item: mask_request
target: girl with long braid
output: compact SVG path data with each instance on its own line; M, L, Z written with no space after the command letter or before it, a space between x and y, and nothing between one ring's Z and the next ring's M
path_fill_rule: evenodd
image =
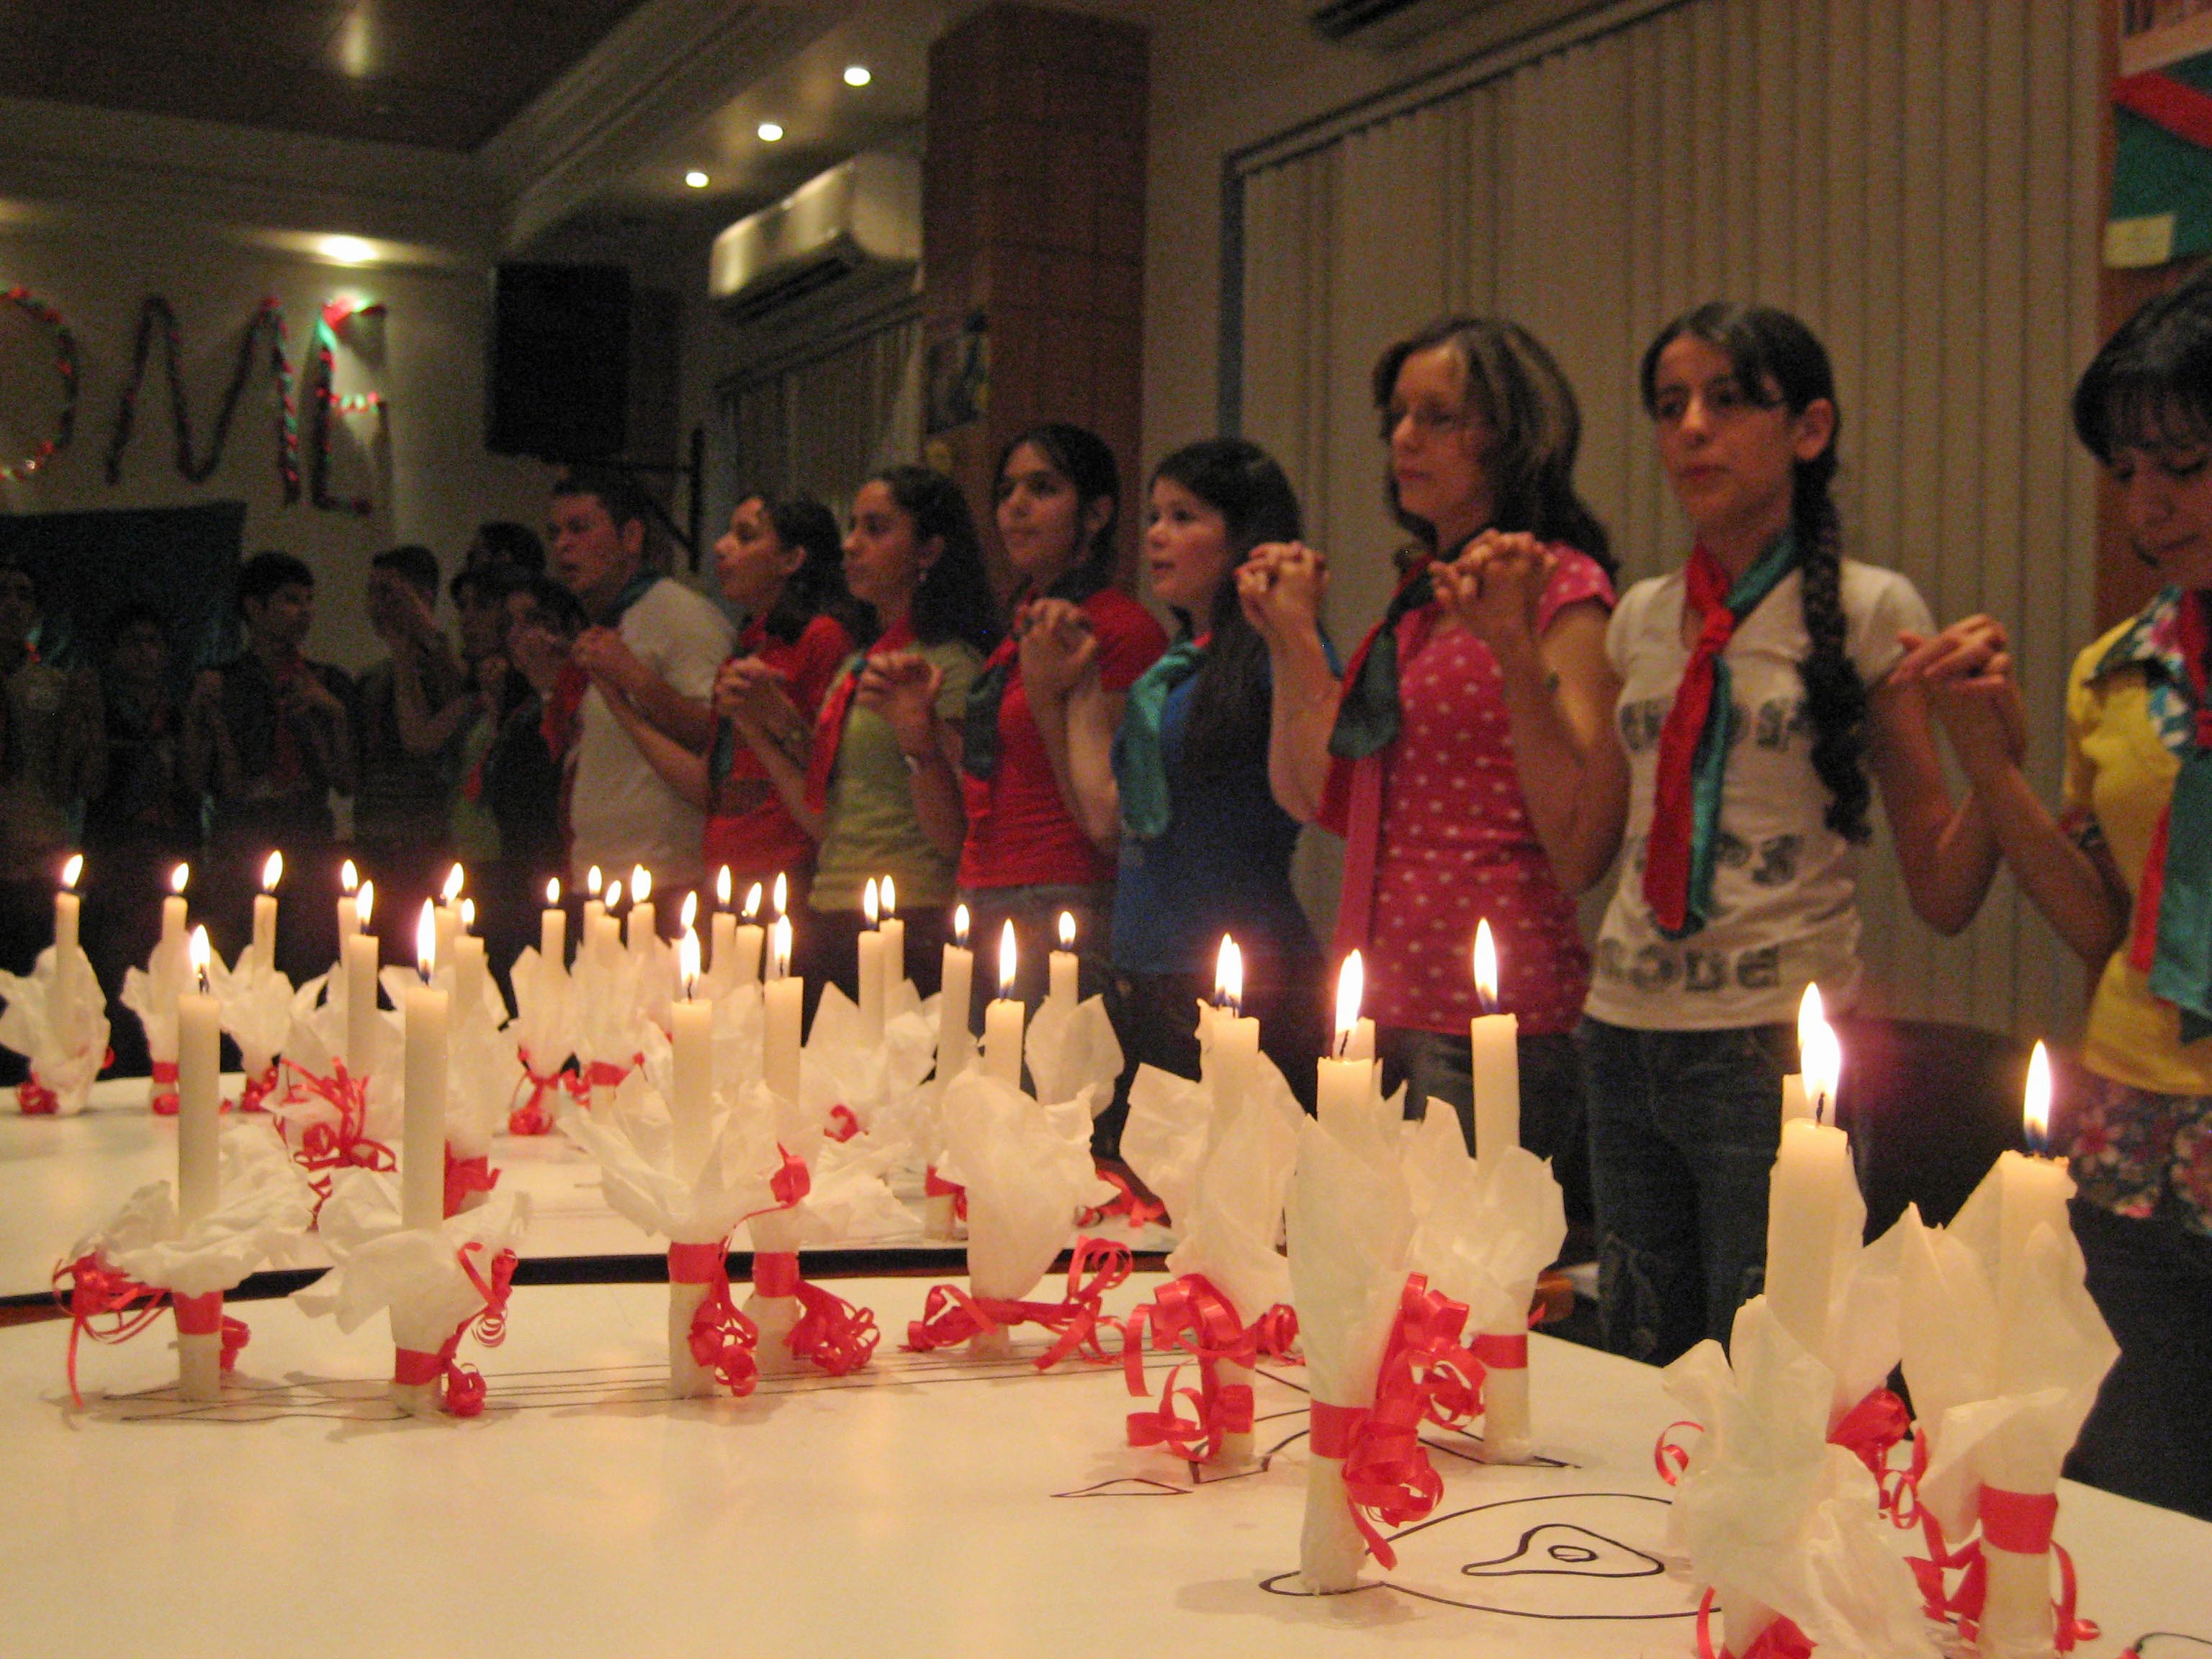
M1995 870L1996 842L1975 799L1954 807L1942 776L1917 673L1927 662L1985 653L1995 625L1974 617L1936 637L1924 604L1903 575L1844 558L1832 499L1838 411L1826 349L1802 321L1771 307L1712 302L1668 324L1643 356L1639 386L1664 468L1697 539L1685 568L1632 586L1612 617L1607 652L1621 684L1616 720L1629 760L1628 854L1602 926L1581 1039L1587 1081L1604 1337L1615 1351L1662 1364L1707 1335L1726 1341L1736 1308L1762 1285L1769 1175L1778 1147L1780 1078L1794 1066L1794 1020L1805 986L1817 981L1830 1007L1850 1007L1858 987L1857 848L1869 838L1872 783L1878 781L1913 910L1938 932L1956 933L1973 917Z

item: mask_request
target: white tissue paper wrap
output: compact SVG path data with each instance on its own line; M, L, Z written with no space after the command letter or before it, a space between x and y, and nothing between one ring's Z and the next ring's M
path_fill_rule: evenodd
M1566 1231L1563 1195L1548 1164L1519 1146L1478 1160L1468 1155L1460 1121L1449 1107L1432 1100L1420 1125L1405 1138L1404 1164L1416 1222L1410 1253L1410 1269L1425 1274L1431 1288L1469 1307L1469 1328L1477 1333L1512 1333L1525 1329L1539 1275L1557 1256Z
M529 1199L502 1190L494 1192L485 1205L447 1218L436 1228L410 1229L401 1226L398 1176L349 1168L338 1171L319 1224L321 1237L338 1264L316 1282L295 1293L292 1300L310 1316L334 1315L341 1331L350 1333L379 1311L389 1309L398 1346L427 1352L437 1350L459 1326L483 1309L483 1297L461 1265L459 1251L471 1241L483 1247L472 1257L477 1273L489 1282L494 1258L518 1243L527 1223Z
M2031 1241L2018 1316L2032 1322L2010 1344L2010 1375L2001 1352L1997 1269L2002 1201L1995 1179L1979 1185L1948 1229L1928 1229L1912 1208L1901 1218L1903 1365L1919 1424L1929 1434L1930 1458L1917 1493L1952 1540L1962 1540L1976 1523L1980 1486L2030 1493L2050 1492L2118 1349L2085 1286L2083 1259L2072 1234L2039 1225Z
M912 1114L912 1099L929 1076L934 1064L938 998L921 1000L912 982L902 979L886 988L884 1036L880 1043L866 1041L859 1009L834 985L825 986L802 1052L802 1097L826 1115L831 1108L842 1103L871 1135L883 1130L897 1139Z
M103 1227L71 1247L70 1261L92 1254L143 1284L188 1297L228 1290L267 1261L285 1261L309 1223L314 1195L266 1120L246 1116L225 1121L219 1146L221 1195L216 1209L185 1230L179 1224L173 1184L164 1180L141 1187Z
M711 1243L725 1240L746 1217L779 1204L769 1185L783 1164L770 1103L737 1096L757 1085L718 1094L703 1163L696 1182L684 1182L673 1169L673 1130L664 1087L667 1083L665 1045L659 1054L649 1054L646 1068L629 1073L606 1103L587 1110L563 1096L556 1109L562 1130L599 1162L603 1191L611 1207L645 1231L684 1243Z
M757 983L735 987L718 993L713 1000L713 1066L715 1078L736 1082L759 1081L763 1076L763 1014L762 994Z
M1402 1300L1413 1229L1410 1195L1401 1169L1386 1142L1341 1137L1314 1118L1298 1127L1296 1168L1286 1215L1290 1276L1312 1397L1334 1405L1365 1407L1373 1400L1380 1360Z
M188 956L181 941L157 941L144 969L127 968L118 997L124 1005L139 1018L145 1032L149 1054L155 1060L173 1061L177 1058L179 1037L177 1001L187 987L190 972Z
M0 1045L25 1056L39 1081L56 1095L58 1115L72 1115L83 1109L90 1087L105 1064L110 1031L106 1006L88 958L81 949L76 951L72 978L79 991L72 1016L64 1022L55 1018L58 973L53 945L40 951L30 975L0 972L0 996L6 1003L0 1013ZM170 1054L174 1054L174 1018L172 1012Z
M281 1051L297 1067L326 1077L331 1075L333 1057L343 1053L348 1042L349 980L341 963L336 964L325 975L303 985L295 995L293 1025ZM354 1075L391 1069L399 1060L398 1026L393 1013L381 1009L371 1027L374 1050L364 1064L360 1056L347 1056L348 1070ZM319 989L323 999L317 1004L313 997Z
M1889 1545L1875 1480L1851 1451L1826 1443L1833 1376L1771 1316L1762 1296L1737 1311L1729 1350L1708 1339L1665 1370L1664 1386L1705 1428L1674 1498L1683 1540L1697 1580L1717 1588L1723 1605L1743 1617L1747 1600L1790 1619L1821 1651L1869 1656L1870 1659L1936 1659L1912 1573ZM1757 1632L1730 1630L1729 1646L1741 1651Z
M641 1048L639 1036L643 1025L635 1012L640 979L640 958L627 951L594 949L580 951L571 971L572 995L570 1008L572 1047L580 1069L587 1072L593 1064L604 1062L625 1070L632 1066Z
M277 970L264 968L251 949L240 951L235 963L227 968L217 956L209 964L209 990L218 1001L222 1029L236 1042L247 1074L261 1070L283 1052L295 1018L295 992L288 976Z
M969 1272L974 1294L985 1298L1018 1300L1033 1288L1071 1238L1077 1213L1115 1197L1115 1189L1097 1176L1091 1152L1091 1090L1069 1100L1044 1105L975 1067L948 1083L941 1103L947 1153L939 1174L969 1189Z
M446 1137L455 1155L464 1158L483 1157L490 1152L494 1135L506 1128L508 1111L522 1078L516 1048L500 1029L482 1018L453 1024L449 1030Z
M506 1030L524 1065L538 1075L550 1077L574 1049L572 1031L572 981L565 966L549 961L534 947L526 947L518 956L509 973L517 1009Z
M1125 1059L1101 997L1095 996L1073 1004L1047 999L1027 1024L1023 1049L1030 1076L1040 1101L1067 1101L1090 1089L1094 1115L1109 1103Z

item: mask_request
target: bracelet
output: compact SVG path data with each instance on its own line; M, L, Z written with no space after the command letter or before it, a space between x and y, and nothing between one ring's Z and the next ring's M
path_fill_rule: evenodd
M928 763L932 751L918 753L902 750L901 754L910 775L918 775Z

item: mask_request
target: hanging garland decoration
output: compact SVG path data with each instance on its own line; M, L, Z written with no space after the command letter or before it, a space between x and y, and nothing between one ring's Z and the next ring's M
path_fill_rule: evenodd
M317 507L368 515L373 509L373 502L366 496L342 498L331 495L329 484L332 417L386 409L388 404L381 393L373 392L341 397L335 392L335 354L338 331L356 318L384 315L386 308L381 301L358 306L349 299L336 298L323 302L310 348L315 358L316 383L312 410L311 499Z
M131 374L121 395L105 459L106 477L111 485L120 482L124 454L134 428L138 392L145 375L155 328L161 330L164 368L169 388L178 472L190 483L205 482L218 466L252 365L257 342L265 330L269 335L269 369L280 393L276 420L277 466L286 506L297 503L301 489L297 412L293 373L287 348L289 333L279 301L273 295L263 298L241 336L230 380L218 408L206 455L196 457L189 407L181 367L180 331L173 310L165 298L155 294L143 301L136 335Z
M31 477L69 446L74 434L79 392L79 361L76 339L58 310L20 283L0 292L0 299L27 314L51 333L56 351L55 366L64 386L64 403L53 433L25 458L0 465L0 480L13 481Z

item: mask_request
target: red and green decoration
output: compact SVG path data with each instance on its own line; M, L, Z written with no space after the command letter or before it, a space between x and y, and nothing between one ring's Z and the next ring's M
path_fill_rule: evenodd
M0 480L13 481L32 477L69 446L74 435L80 386L78 352L75 337L56 308L20 283L5 289L0 298L40 325L50 335L55 351L55 367L64 388L63 404L53 432L25 458L0 463Z
M105 475L111 486L121 481L124 454L135 428L137 399L157 330L163 350L163 366L169 390L176 466L188 483L204 483L218 467L263 335L268 337L268 368L280 392L276 420L277 468L285 505L295 504L300 495L297 416L285 320L279 302L272 296L263 299L241 336L228 385L218 406L206 454L197 455L191 415L181 367L180 331L173 310L163 296L149 295L141 306L131 373L119 400L105 458Z
M2205 52L2118 78L2113 84L2114 134L2112 188L2106 231L2106 264L2116 267L2153 265L2212 250L2212 52Z
M342 297L324 301L311 343L317 372L312 411L311 498L315 507L367 515L374 507L368 496L337 497L328 489L331 418L387 408L383 394L374 392L341 397L335 391L335 352L339 332L356 319L383 316L386 309L381 301L360 304Z

